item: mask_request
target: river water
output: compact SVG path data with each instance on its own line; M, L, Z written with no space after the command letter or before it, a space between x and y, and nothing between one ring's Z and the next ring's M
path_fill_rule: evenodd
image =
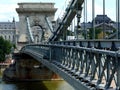
M42 81L40 82L41 81L37 82L39 81L35 82L13 82L15 83L11 82L3 82L0 76L0 90L73 90L75 89L66 82L61 80L59 81ZM3 75L1 74L0 74L1 77Z

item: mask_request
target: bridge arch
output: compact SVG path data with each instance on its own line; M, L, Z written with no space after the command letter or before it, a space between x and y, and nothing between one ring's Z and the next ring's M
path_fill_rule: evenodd
M33 37L35 41L33 42L38 43L39 43L43 41L44 37L45 30L44 29L41 25L35 25L31 26L31 31L33 35Z

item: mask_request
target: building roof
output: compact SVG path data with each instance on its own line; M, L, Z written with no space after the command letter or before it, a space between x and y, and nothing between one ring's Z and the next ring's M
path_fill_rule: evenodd
M15 23L13 22L0 22L0 29L15 29Z
M106 15L97 15L94 20L95 20L96 23L101 23L105 22L106 23L110 23L112 20Z

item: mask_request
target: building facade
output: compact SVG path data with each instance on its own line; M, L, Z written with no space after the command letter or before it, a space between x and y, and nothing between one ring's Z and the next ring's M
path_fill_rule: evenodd
M17 24L13 18L13 21L11 22L0 22L0 37L1 35L4 39L8 40L14 44L17 44L17 25L15 24Z
M116 34L115 34L118 28L117 27L117 23L113 21L106 15L98 15L90 22L84 23L86 22L81 23L81 30L83 31L87 30L88 33L89 31L89 29L94 28L96 30L97 29L101 29L101 32L104 33L108 33L106 34L105 35L105 36L99 39L108 38L116 38Z

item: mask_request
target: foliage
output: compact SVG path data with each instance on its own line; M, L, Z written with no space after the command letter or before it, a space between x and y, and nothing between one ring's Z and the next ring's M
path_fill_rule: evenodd
M103 35L108 36L116 32L116 29L112 28L111 31L112 32L106 31L104 34L103 31L101 28L95 28L95 39L103 39L104 37L102 36L105 36ZM89 39L93 39L93 35L94 31L93 28L90 28L88 32L88 37Z
M5 56L6 54L10 54L12 46L13 45L9 42L11 41L5 40L4 41L3 37L0 37L0 61L4 61L5 60Z
M66 37L69 36L73 36L74 34L75 33L69 30L66 30L62 32L64 33L61 35L61 38L64 40L66 40Z
M15 44L13 44L13 48L16 49L17 48Z
M95 31L95 39L99 39L99 37L98 37L101 32L102 34L102 30L98 28L96 28ZM90 28L88 32L88 37L89 39L93 39L93 35L94 31L93 28Z

